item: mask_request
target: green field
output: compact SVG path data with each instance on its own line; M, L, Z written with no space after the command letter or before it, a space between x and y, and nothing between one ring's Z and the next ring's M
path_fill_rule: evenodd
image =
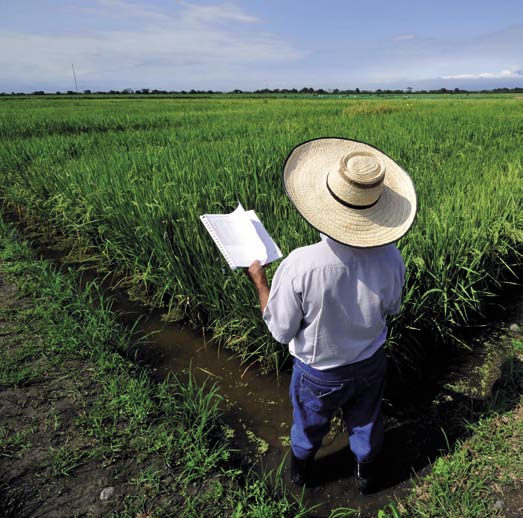
M481 309L481 305L523 253L523 99L519 96L483 96L472 97L406 98L248 98L236 97L127 99L123 98L84 99L6 98L0 100L0 196L7 205L19 207L24 213L50 223L53 228L92 246L92 255L104 263L135 295L166 308L171 319L187 319L197 326L212 328L216 339L241 354L246 361L261 360L267 366L277 366L282 348L271 340L259 316L254 294L244 274L231 272L197 218L201 213L230 212L240 200L245 208L254 208L284 253L318 239L317 233L301 219L282 191L281 170L286 155L299 142L321 136L337 136L366 141L386 152L409 172L417 185L420 209L414 228L399 244L408 270L405 299L401 314L392 322L390 346L402 358L429 334L448 340Z

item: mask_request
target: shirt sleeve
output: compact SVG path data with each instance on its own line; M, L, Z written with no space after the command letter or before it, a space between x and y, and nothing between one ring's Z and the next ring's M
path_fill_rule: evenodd
M300 329L303 314L300 294L294 289L293 279L284 260L277 270L273 278L267 305L263 314L263 318L266 323L271 334L275 340L283 344L287 344L293 339Z
M396 315L399 311L401 307L402 301L402 294L404 285L405 275L405 266L399 250L395 250L397 251L397 266L394 273L394 286L392 299L385 312L389 315Z

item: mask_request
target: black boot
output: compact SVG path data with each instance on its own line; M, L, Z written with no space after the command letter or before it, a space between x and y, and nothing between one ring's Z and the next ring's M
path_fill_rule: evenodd
M355 470L355 474L356 484L361 495L364 495L374 493L379 489L377 463L375 460L370 462L360 463L356 463Z
M290 461L290 479L295 485L302 486L306 485L309 473L309 471L312 459L311 458L303 460L297 458L291 450L290 453L291 456Z

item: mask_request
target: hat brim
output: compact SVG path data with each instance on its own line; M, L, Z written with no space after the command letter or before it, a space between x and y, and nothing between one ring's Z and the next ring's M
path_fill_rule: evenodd
M409 175L387 155L369 144L344 138L330 137L314 139L300 144L291 151L285 162L283 170L283 183L287 195L304 219L315 228L340 243L363 248L382 246L394 242L407 233L413 224L417 209L417 199L414 185ZM330 171L335 172L339 167L341 158L353 151L369 151L380 156L386 167L383 191L377 203L371 207L362 209L348 207L338 201L332 196L327 187L327 176Z

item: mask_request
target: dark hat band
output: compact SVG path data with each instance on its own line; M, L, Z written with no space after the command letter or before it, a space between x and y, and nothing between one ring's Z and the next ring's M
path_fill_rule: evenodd
M326 186L329 192L334 199L341 204L349 208L356 209L360 210L370 208L377 204L381 196L381 194L373 203L365 205L355 205L345 201L336 195L331 189L328 183L328 174L326 180ZM381 181L371 185L375 187L382 183ZM357 182L352 182L355 183Z

